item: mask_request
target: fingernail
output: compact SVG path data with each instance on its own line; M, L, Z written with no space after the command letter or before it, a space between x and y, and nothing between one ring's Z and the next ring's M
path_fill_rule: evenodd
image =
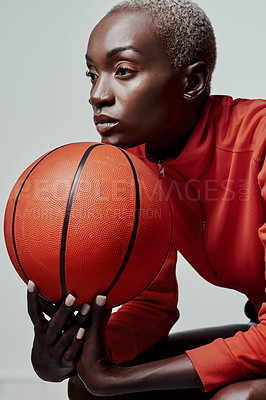
M90 309L90 305L88 303L84 303L82 307L80 313L81 311L81 315L85 316L89 313Z
M70 294L69 293L65 300L65 305L70 307L71 306L75 303L76 298L72 295Z
M29 293L33 293L35 289L35 284L30 280L29 279L27 288Z
M79 329L76 336L77 339L80 340L83 338L85 331L85 329L83 328L79 328Z
M96 305L99 306L104 306L106 303L106 296L100 295L99 294L96 298Z

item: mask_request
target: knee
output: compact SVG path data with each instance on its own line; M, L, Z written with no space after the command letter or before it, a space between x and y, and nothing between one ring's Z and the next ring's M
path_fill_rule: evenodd
M264 400L266 397L266 379L256 379L254 380L237 382L229 385L221 389L214 395L210 397L210 400Z

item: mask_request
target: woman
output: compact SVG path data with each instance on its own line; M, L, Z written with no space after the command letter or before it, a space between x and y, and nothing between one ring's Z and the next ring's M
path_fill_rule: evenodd
M95 394L102 397L118 396L122 399L152 398L162 391L165 398L226 399L264 399L266 391L266 327L265 278L264 250L266 239L265 213L266 209L266 176L265 153L266 102L261 100L252 101L221 96L210 96L211 77L216 61L215 37L209 20L198 6L187 0L134 0L122 2L103 18L91 33L86 56L89 76L92 82L90 101L93 108L95 124L103 142L129 149L151 167L163 182L173 210L174 232L172 248L160 273L148 289L111 316L108 323L109 312L105 310L105 297L98 296L91 308L86 303L75 318L71 315L75 308L75 299L70 294L56 313L50 311L48 305L38 299L37 288L30 281L28 290L29 312L35 327L35 337L32 355L34 368L42 379L56 381L69 378L69 399L93 399ZM176 280L174 275L177 249L181 252L196 270L207 280L217 285L234 289L247 295L255 322L249 325L239 325L196 331L186 335L178 334L165 339L178 317ZM51 314L52 318L48 324L41 311Z

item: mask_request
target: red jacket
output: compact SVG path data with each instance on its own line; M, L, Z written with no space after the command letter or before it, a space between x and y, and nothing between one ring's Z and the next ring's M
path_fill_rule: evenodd
M266 202L266 101L238 99L234 100L230 97L211 96L206 104L199 120L183 151L178 157L164 161L165 178L163 183L170 200L173 212L174 226L173 247L161 271L149 288L112 315L107 331L107 341L116 362L134 358L137 354L165 337L179 316L176 308L177 296L177 288L175 274L176 250L180 251L197 272L208 281L219 286L234 289L246 295L259 313L260 324L253 326L245 333L239 332L233 337L228 339L218 339L210 344L187 352L207 391L234 381L246 379L259 374L266 375L266 296L265 292ZM129 150L145 161L159 176L159 170L155 161L146 159L144 145Z

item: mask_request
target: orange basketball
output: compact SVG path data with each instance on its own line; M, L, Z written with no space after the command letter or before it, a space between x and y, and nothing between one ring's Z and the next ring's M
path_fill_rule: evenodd
M91 302L97 294L106 294L108 307L114 307L129 300L141 292L153 279L164 262L169 248L172 232L172 221L169 203L155 174L140 160L128 152L110 145L86 142L69 144L50 151L31 164L21 175L10 194L5 213L5 239L9 255L17 272L26 283L31 280L37 285L41 294L52 302L59 303L69 292L77 297L77 307L86 302Z

